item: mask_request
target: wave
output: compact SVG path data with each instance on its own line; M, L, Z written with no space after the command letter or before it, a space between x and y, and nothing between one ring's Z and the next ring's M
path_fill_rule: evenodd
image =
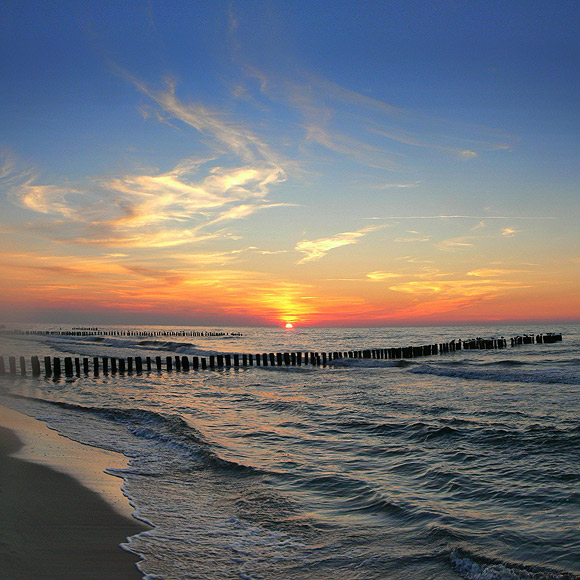
M295 486L310 493L320 494L326 498L333 497L337 507L344 513L354 514L381 515L393 518L400 522L407 524L427 521L433 518L433 513L400 499L396 501L386 496L369 482L349 476L345 474L331 473L322 474L316 473L306 476L294 478L290 473L285 476Z
M16 399L35 402L73 412L92 415L124 426L128 433L138 439L151 441L165 448L176 461L172 461L171 470L179 469L185 472L203 467L221 471L228 471L236 474L255 475L264 474L262 470L220 457L218 451L205 438L202 433L185 421L181 416L174 414L167 415L153 411L136 408L90 407L76 404L17 395L11 395ZM97 440L94 445L114 451L120 451ZM65 436L77 439L69 434L65 429L61 430L57 423L57 430ZM143 475L154 475L151 473L138 471ZM92 445L85 440L80 443ZM45 418L49 423L52 421Z
M468 441L477 445L482 444L504 448L512 446L516 448L524 446L533 449L548 449L557 450L580 445L580 425L563 426L532 424L526 427L518 428L499 422L487 422L468 420L457 418L441 418L435 422L413 421L415 422L387 421L378 422L359 420L344 421L334 424L338 429L358 434L365 433L375 437L402 438L415 443L422 443L441 440Z
M467 580L578 580L580 576L567 572L550 569L538 566L529 566L495 560L472 554L466 550L457 548L453 550L450 555L451 564L456 572L463 578Z
M49 344L66 352L78 354L84 350L83 346L90 349L90 355L95 355L94 349L97 345L104 349L116 349L121 351L124 356L136 354L140 351L148 351L163 352L187 355L205 356L211 354L218 354L215 350L201 348L193 342L183 341L144 339L137 337L113 337L91 336L86 337L66 336L43 337ZM135 353L129 353L125 351L138 351Z
M574 369L567 371L562 369L542 370L519 370L512 372L506 372L506 368L500 369L456 365L452 368L447 366L437 365L421 364L409 369L409 373L422 374L474 380L482 380L500 382L513 382L532 383L555 384L580 384L580 370ZM516 368L520 365L510 365Z
M350 358L343 359L336 359L326 362L330 366L350 367L359 368L406 368L421 364L412 360L404 359L391 360L379 359Z

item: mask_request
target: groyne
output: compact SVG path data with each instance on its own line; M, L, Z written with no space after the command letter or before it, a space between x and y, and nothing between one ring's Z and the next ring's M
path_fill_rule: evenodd
M29 330L0 328L0 335L13 336L59 336L82 337L94 336L109 337L140 337L145 338L168 337L208 337L243 336L243 334L235 332L232 333L220 331L172 330L134 330L112 329L86 328L79 328L75 327L71 329L45 330Z
M462 350L501 349L523 345L538 344L547 344L562 341L562 334L550 333L548 334L528 334L509 338L478 338L415 346L378 348L357 350L324 352L291 352L247 354L228 353L205 356L194 356L176 355L116 358L107 356L87 357L69 357L31 356L29 362L25 356L8 356L6 361L4 356L0 356L0 377L22 375L57 377L63 376L70 377L88 375L127 375L156 372L183 372L257 366L269 367L314 366L325 366L336 361L347 359L372 359L385 360L408 359L447 354Z

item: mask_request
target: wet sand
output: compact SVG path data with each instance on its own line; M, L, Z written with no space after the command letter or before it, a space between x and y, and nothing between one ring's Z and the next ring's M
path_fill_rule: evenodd
M135 565L139 558L119 547L129 537L147 529L145 525L129 516L131 508L121 492L122 480L102 472L103 466L119 467L125 462L124 458L74 443L59 436L39 422L0 406L0 576L14 580L121 580L143 577Z

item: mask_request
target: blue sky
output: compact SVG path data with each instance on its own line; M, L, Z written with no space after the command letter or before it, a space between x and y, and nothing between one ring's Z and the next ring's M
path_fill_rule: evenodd
M3 282L6 318L26 315L49 321L66 310L77 320L146 317L204 323L402 324L521 319L580 318L578 204L580 8L577 2L262 2L5 2L1 9L0 182L4 266L12 273ZM49 273L61 273L57 283Z

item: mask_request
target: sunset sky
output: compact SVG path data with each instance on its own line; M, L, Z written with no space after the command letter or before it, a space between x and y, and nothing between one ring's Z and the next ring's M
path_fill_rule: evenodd
M0 9L0 297L0 322L133 323L149 324L350 326L580 320L580 4L575 1L299 1L199 1L37 2L5 0Z

